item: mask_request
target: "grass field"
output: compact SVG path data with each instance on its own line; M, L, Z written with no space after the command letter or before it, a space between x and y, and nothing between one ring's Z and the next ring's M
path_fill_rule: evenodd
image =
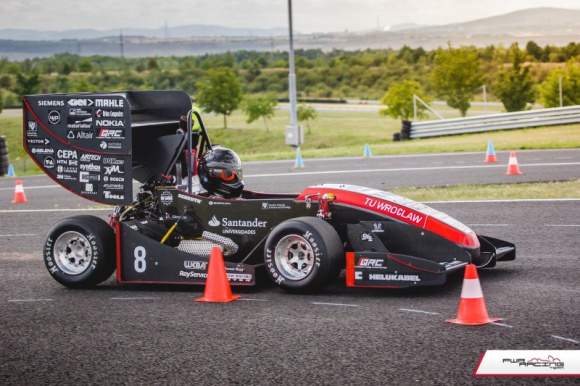
M393 142L392 135L400 130L400 120L379 116L377 112L334 112L319 111L317 120L310 122L311 132L305 127L305 140L300 149L303 158L339 156L363 156L365 143L369 145L373 155L440 152L481 151L484 155L488 140L492 140L496 150L580 148L580 124L494 132ZM279 109L269 124L269 131L262 120L248 124L244 115L237 111L227 119L228 129L223 129L223 117L206 114L203 118L213 143L229 147L235 150L243 161L281 159L293 159L297 155L285 143L285 128L289 121L289 113ZM562 195L555 198L580 197L578 181L562 182L557 190L547 184L527 184L519 186L506 185L481 187L458 186L456 192L450 195L450 188L445 188L445 200L466 197L488 199L506 197L521 198L548 197L556 190ZM22 117L4 113L0 115L0 135L6 136L9 147L9 156L17 175L35 174L41 172L22 148ZM410 189L399 193L421 201L438 199L437 189ZM544 187L539 192L532 187Z

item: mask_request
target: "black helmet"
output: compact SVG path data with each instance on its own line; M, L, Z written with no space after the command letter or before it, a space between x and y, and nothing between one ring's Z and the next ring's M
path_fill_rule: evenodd
M235 152L225 147L216 147L204 153L199 163L198 172L201 185L211 194L216 194L226 198L236 198L240 196L244 186L241 160Z

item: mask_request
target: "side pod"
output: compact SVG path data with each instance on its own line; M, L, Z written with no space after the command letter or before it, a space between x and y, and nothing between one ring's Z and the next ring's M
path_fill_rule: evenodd
M184 252L172 247L168 246L146 236L124 224L119 222L117 230L118 281L124 283L190 284L204 285L207 277L208 256L201 256ZM252 265L224 262L228 279L231 285L255 285L255 271Z

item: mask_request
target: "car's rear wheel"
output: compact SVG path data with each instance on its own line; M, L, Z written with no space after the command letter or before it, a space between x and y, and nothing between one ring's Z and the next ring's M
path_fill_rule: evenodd
M81 215L62 220L53 226L47 235L44 245L44 259L46 267L55 280L68 287L75 288L85 288L94 286L109 278L115 269L115 237L113 229L103 220L95 216Z
M265 267L270 278L282 289L291 293L312 293L321 289L337 276L344 263L344 254L341 241L337 233L331 225L321 219L310 217L301 217L283 222L273 229L266 241L265 248Z

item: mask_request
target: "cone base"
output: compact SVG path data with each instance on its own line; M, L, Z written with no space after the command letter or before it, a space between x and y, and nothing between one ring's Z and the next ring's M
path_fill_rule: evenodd
M242 296L240 295L233 295L230 297L218 299L209 298L204 296L204 297L196 299L195 301L198 302L212 302L217 303L226 302L230 302L238 299Z
M509 171L505 174L508 175L521 175L522 173L522 172L518 170L516 171Z
M446 322L451 323L465 325L480 325L492 323L499 321L502 318L487 318L487 319L475 322L466 322L458 319L454 319L446 320Z
M494 163L498 162L497 157L495 156L488 156L485 160L484 162L487 163Z
M25 198L27 197L23 197L17 196L19 197L15 197L11 202L12 203L24 203L29 201Z

